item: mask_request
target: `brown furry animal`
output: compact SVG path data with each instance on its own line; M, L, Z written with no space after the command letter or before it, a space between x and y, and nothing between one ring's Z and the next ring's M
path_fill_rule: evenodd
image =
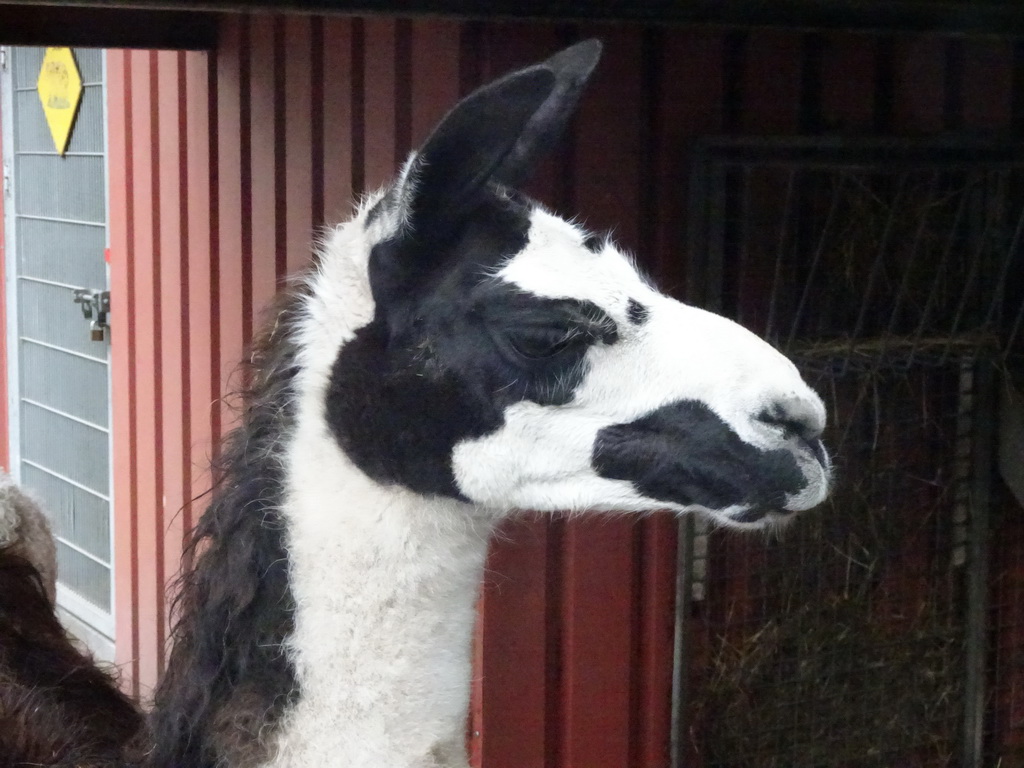
M57 618L52 600L56 568L54 544L42 511L5 476L0 481L0 768L24 768L42 766L66 768L119 768L140 763L144 735L144 718L133 702L119 690L113 677L95 665L92 658L77 648Z

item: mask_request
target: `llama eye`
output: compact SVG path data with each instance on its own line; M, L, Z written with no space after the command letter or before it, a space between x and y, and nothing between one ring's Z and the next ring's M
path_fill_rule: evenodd
M574 329L566 328L530 328L510 332L507 337L509 344L517 354L524 358L535 360L550 358L574 346L583 338L583 334Z

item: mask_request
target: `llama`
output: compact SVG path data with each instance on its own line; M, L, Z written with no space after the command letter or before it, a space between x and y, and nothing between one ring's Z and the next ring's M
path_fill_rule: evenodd
M75 647L54 612L56 563L55 546L43 511L4 474L0 471L0 766L74 766L78 768L111 768L138 764L144 739L144 717L118 688L110 675L98 668L90 657Z
M658 294L616 246L549 212L516 190L569 119L600 54L600 44L589 40L485 86L458 103L406 162L392 185L363 203L352 220L329 233L312 270L284 299L253 355L251 383L240 426L225 445L223 477L197 530L177 601L172 653L154 704L152 764L158 768L230 766L388 768L466 767L465 734L474 610L490 535L498 522L516 511L698 512L723 525L744 529L776 525L824 500L831 466L821 442L825 408L785 356L731 321Z

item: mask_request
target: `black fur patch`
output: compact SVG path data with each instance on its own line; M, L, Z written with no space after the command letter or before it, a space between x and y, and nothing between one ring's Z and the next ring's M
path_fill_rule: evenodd
M493 408L482 412L469 406L474 397L456 377L443 370L427 373L433 360L418 360L401 349L390 354L386 323L376 320L361 330L343 349L334 366L327 403L328 421L343 450L367 475L383 483L399 483L419 493L460 497L454 482L450 461L451 448L459 439L483 435L500 423L499 413Z
M785 449L763 451L743 441L725 422L703 403L688 400L666 405L632 422L606 427L597 434L592 459L595 470L603 477L631 482L638 492L647 497L683 505L699 505L712 510L740 504L749 504L759 508L783 506L786 495L798 492L807 485L793 455Z
M588 301L539 298L489 276L526 245L530 207L521 200L492 193L452 241L439 244L429 236L379 244L372 253L370 271L378 315L343 347L333 367L327 402L328 421L341 447L365 473L379 482L399 484L417 492L460 498L451 467L452 448L461 440L488 435L502 426L505 407L526 400L550 406L569 403L586 372L585 353L593 343L615 343L618 328L603 310ZM412 272L418 265L443 263L444 270ZM429 253L409 252L428 247Z
M166 673L157 690L151 720L155 744L149 765L155 768L211 768L218 765L248 765L264 761L280 715L298 695L294 670L282 646L293 630L294 603L289 584L284 525L279 512L283 478L276 445L293 420L294 347L291 342L298 296L292 296L268 326L270 332L256 346L252 361L250 390L245 394L241 426L227 438L220 462L220 475L210 506L200 519L184 558L196 560L179 581L172 651Z
M634 325L641 325L645 323L649 316L649 310L646 306L641 304L634 299L630 299L627 308L627 317L630 323Z

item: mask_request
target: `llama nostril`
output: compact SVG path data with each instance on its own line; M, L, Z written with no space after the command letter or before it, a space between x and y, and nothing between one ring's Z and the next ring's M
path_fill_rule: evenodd
M812 445L818 441L823 431L823 425L819 416L813 409L805 407L799 407L799 404L791 401L782 401L775 403L758 414L757 419L763 423L782 430L787 437L798 437Z
M808 447L813 455L822 466L828 469L830 466L828 454L820 438L806 441Z

